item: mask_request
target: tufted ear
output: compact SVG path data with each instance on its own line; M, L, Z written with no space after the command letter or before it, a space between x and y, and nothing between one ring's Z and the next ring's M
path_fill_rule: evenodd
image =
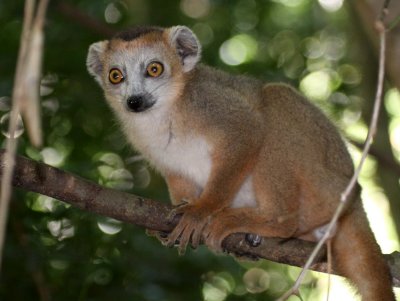
M185 26L174 26L169 29L169 38L172 46L175 47L178 54L180 56L183 67L184 72L188 72L194 68L197 63L200 59L201 53L201 46L197 38L193 32L189 28Z
M101 41L90 45L88 53L86 63L88 71L95 79L101 86L102 84L103 62L103 55L107 47L108 43L108 41Z

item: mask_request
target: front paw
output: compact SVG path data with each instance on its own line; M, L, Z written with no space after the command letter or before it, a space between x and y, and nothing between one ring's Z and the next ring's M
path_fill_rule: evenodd
M166 245L171 247L177 244L179 253L183 255L190 241L193 248L197 248L200 243L202 235L204 228L211 219L211 215L202 207L190 204L185 204L173 209L170 215L171 222L176 216L181 216L180 220L174 230L171 232L166 240Z

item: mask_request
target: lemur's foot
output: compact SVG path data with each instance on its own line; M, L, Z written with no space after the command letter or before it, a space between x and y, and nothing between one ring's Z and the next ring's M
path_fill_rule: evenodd
M210 220L212 214L208 212L205 208L191 204L186 204L178 207L174 209L170 216L171 220L175 218L175 216L182 215L181 219L173 231L171 232L166 240L166 245L171 247L177 244L179 253L184 254L187 246L191 243L192 248L197 248L200 242L204 228Z

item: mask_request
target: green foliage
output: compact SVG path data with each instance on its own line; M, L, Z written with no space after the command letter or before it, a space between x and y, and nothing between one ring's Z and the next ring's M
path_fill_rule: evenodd
M71 1L51 1L47 18L42 90L43 127L45 139L44 150L35 150L29 144L25 134L20 137L19 153L73 172L103 185L157 199L167 201L168 197L165 183L127 145L110 110L103 99L102 91L87 73L85 63L89 44L107 37L67 15L61 3L73 5L73 16L86 15L82 21L97 20L116 30L139 24L154 24L164 26L183 24L194 29L204 46L202 61L233 73L248 73L268 81L285 81L298 87L340 122L346 112L358 112L360 103L350 96L361 80L357 67L350 64L347 57L349 37L345 32L347 17L344 7L334 13L324 10L317 1L305 0L243 1L212 0L192 1L133 0L115 1L75 0ZM80 211L55 200L18 190L13 198L8 226L8 233L0 285L0 300L85 300L222 300L272 300L286 289L292 281L287 275L287 268L267 262L251 263L239 263L228 256L216 256L203 247L182 257L178 256L176 250L164 248L153 238L147 237L142 229ZM8 113L22 22L23 1L0 1L0 112L3 117ZM313 280L305 286L304 295L308 294ZM262 293L256 293L264 287L269 289ZM244 277L246 271L252 271L250 276Z

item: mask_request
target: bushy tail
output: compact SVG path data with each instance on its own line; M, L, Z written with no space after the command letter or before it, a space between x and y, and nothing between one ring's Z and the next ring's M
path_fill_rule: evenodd
M333 239L332 247L334 268L345 276L356 286L363 301L395 301L392 285L392 281L388 266L383 256L370 228L360 201L358 199L355 205L340 219L338 228L336 234Z

